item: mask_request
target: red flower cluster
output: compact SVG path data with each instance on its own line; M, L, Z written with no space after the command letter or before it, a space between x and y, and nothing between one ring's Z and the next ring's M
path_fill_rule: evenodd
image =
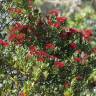
M51 19L48 19L48 23L51 27L60 28L60 23L59 22L53 23Z
M25 34L21 33L19 34L17 34L16 39L21 41L24 40L25 36Z
M16 33L14 32L19 31L25 27L25 26L19 23L16 23L15 26L14 25L10 31L10 33Z
M55 47L55 45L51 43L49 43L45 45L45 48L48 49L54 49Z
M13 34L9 36L9 41L12 41L10 42L15 41L17 45L18 42L18 44L22 44L24 42L25 38L25 34L21 33L19 34Z
M49 11L49 14L53 15L51 16L56 16L56 21L57 22L53 23L52 18L48 18L48 23L51 27L60 28L61 24L65 22L67 19L66 17L59 17L57 16L61 13L60 10L53 10Z
M57 18L57 22L63 23L68 19L65 17L57 17L56 20Z
M29 48L31 55L36 55L37 49L38 48L34 45L31 45Z
M47 57L48 55L49 54L44 51L40 50L36 52L36 55L40 57Z
M42 62L44 62L47 57L49 60L59 60L58 57L54 56L55 55L50 55L46 52L42 50L38 50L36 46L32 45L29 47L29 48L31 55L39 57L37 60L37 61ZM48 48L55 48L55 46L53 46L53 43L52 46L48 46L51 45L51 43L48 43L47 49ZM62 66L62 65L61 64L61 66Z
M75 28L69 28L69 31L73 33L75 33L79 32L79 30Z
M15 37L16 39L17 34L11 34L13 35L9 36L9 41L14 41Z
M48 20L48 24L52 27L56 28L60 28L61 23L64 23L67 19L64 17L58 17L57 20L57 22L53 23L51 19Z
M81 58L74 58L74 61L78 63L82 62L81 61Z
M32 45L29 47L30 51L35 52L37 51L37 47L34 45Z
M76 43L71 43L70 46L71 49L76 49L78 47Z
M1 39L0 40L0 45L5 46L3 47L8 47L9 45L9 43L4 41Z
M56 22L57 23L53 23L52 27L59 28L60 28L60 23Z
M85 40L87 40L93 35L93 31L89 29L82 31L82 34Z
M62 62L57 61L55 62L54 63L55 67L59 68L63 68L65 64Z

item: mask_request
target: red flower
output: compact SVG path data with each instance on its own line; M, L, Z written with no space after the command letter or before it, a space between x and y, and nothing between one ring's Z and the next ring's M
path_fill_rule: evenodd
M48 21L48 24L52 27L59 28L60 27L60 23L57 22L55 23L54 24L50 18Z
M34 45L31 45L29 48L31 55L36 55L37 49L38 48Z
M61 23L63 23L68 19L65 17L57 17L57 21Z
M21 33L17 35L16 38L16 39L21 41L24 40L25 36L25 34Z
M46 60L43 58L38 58L37 61L40 62L44 62Z
M69 31L73 33L79 32L79 30L75 28L69 28Z
M76 49L77 48L77 44L75 43L71 43L70 46L71 49Z
M14 41L16 39L17 35L18 34L13 34L9 36L9 41Z
M12 41L10 42L15 41L16 44L22 44L24 42L25 38L25 34L21 33L19 34L13 34L9 36L9 41Z
M55 62L54 63L55 67L59 68L63 68L65 64L62 62L57 62L59 61Z
M14 32L19 31L26 25L19 24L21 23L17 23L11 28L10 32L13 33L13 32L16 33Z
M32 45L29 47L30 51L35 51L33 52L37 51L37 47L34 45Z
M48 12L48 13L52 15L57 16L61 13L60 10L52 10Z
M53 24L51 19L48 19L48 23L52 28L53 26Z
M48 49L54 49L55 47L55 45L51 43L49 43L45 45L45 48Z
M74 58L74 61L78 63L82 62L81 61L81 58Z
M9 45L9 43L4 41L1 39L0 40L0 44L5 47L8 47Z
M93 31L90 29L88 29L84 31L83 30L82 34L85 40L86 39L87 40L88 39L93 35Z
M36 54L37 56L42 57L47 57L48 55L49 54L41 50L39 51L37 51Z
M18 45L22 45L23 41L24 43L25 38L25 34L21 33L19 34L17 34L15 43Z
M60 28L60 23L54 23L52 26L56 28Z
M9 45L9 43L7 42L3 42L3 44L1 44L5 47L8 47Z

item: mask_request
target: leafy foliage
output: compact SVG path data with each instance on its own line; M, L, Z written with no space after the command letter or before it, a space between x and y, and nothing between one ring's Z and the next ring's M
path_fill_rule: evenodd
M95 42L95 36L94 34L95 30L92 30L92 27L83 26L83 20L87 18L72 18L61 16L59 10L50 10L48 14L44 17L38 8L33 8L32 5L33 1L31 0L26 1L24 0L14 0L8 6L8 13L12 16L10 17L16 19L16 23L11 25L8 30L7 36L7 42L3 40L0 40L0 63L1 61L0 68L0 82L2 82L2 85L0 89L0 95L3 96L33 96L37 95L46 96L87 96L87 94L90 94L90 96L95 96L93 90L95 88L96 84L96 67L95 63L96 59L96 48L95 44L93 45Z

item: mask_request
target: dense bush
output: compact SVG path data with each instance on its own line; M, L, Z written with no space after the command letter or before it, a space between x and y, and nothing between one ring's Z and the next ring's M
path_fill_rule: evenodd
M8 11L12 17L16 19L17 21L16 23L9 27L7 41L1 40L0 41L0 63L1 61L0 68L0 95L3 96L57 96L95 96L94 89L95 91L96 81L96 54L95 39L94 30L88 28L84 29L76 28L71 25L70 21L75 22L68 17L61 16L60 11L58 10L50 10L48 14L44 16L40 13L39 9L31 7L32 2L31 0L25 1L27 0L14 0L11 5L9 3ZM76 21L77 25L79 21Z

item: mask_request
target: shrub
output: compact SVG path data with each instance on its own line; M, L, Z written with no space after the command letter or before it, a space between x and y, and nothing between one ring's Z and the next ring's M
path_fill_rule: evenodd
M32 7L31 5L32 1L30 0L27 1L23 0L20 1L16 0L17 1L12 1L12 7L7 9L11 14L14 19L15 17L18 21L12 26L10 26L8 33L8 42L7 46L4 46L3 40L0 44L1 50L0 56L3 58L0 58L2 64L1 64L4 69L0 75L2 77L1 81L3 82L3 86L0 93L3 96L18 96L34 96L40 94L38 95L45 96L87 96L87 94L94 94L92 88L93 90L96 85L96 80L95 75L96 71L95 60L96 50L95 46L92 45L94 41L94 32L93 30L88 28L86 29L78 29L74 27L70 27L69 24L70 18L66 17L60 15L60 11L56 10L52 10L46 15L48 16L42 16L42 15L38 9Z

